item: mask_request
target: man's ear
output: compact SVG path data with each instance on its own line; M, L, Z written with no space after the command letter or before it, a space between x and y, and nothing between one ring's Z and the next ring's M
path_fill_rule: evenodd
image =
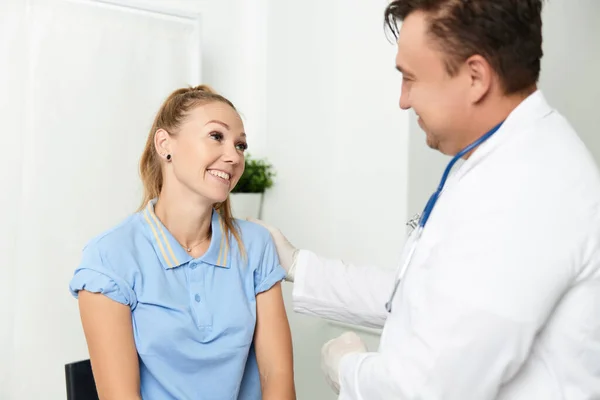
M486 95L490 91L493 80L493 70L485 58L479 55L474 55L469 57L465 63L470 79L471 84L470 93L471 91L470 99L472 103L479 103Z
M171 154L170 143L170 136L166 130L162 129L158 129L155 133L154 138L154 142L155 148L159 155L164 158Z

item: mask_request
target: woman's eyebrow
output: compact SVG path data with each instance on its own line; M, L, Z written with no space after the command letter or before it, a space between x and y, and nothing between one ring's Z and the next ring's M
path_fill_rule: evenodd
M219 120L209 120L205 125L205 126L211 123L216 123L221 125L227 129L230 130L229 125Z

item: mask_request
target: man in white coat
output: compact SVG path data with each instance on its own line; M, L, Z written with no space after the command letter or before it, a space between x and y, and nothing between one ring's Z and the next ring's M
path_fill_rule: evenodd
M458 400L513 399L523 400L600 399L600 179L595 163L568 121L548 104L536 86L542 57L541 0L395 0L386 9L386 20L398 38L397 68L404 74L399 107L416 111L430 147L453 156L488 133L489 138L462 157L464 161L454 167L432 211L391 304L391 313L385 307L394 288L396 273L384 268L362 267L323 258L307 250L296 250L275 227L270 227L283 266L294 283L293 298L297 312L383 329L379 350L369 352L355 334L345 334L323 346L322 362L327 378L343 400L437 399ZM415 237L409 237L406 248L412 247Z

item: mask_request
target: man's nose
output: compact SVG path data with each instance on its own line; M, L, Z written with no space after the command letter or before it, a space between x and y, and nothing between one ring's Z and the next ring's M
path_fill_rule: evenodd
M399 107L403 110L407 110L411 108L411 106L409 100L409 96L408 91L402 89L399 101Z

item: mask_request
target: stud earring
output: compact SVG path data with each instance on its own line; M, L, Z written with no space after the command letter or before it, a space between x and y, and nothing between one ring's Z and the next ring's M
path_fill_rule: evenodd
M166 157L167 161L171 161L171 157L172 158L170 154L169 153Z

